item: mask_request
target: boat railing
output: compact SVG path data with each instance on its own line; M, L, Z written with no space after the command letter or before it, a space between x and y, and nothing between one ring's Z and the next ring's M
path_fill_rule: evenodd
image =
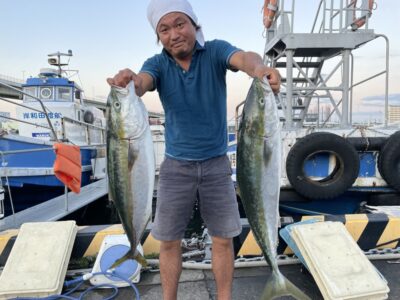
M20 84L24 84L22 83L26 82L22 79L10 76L2 74L0 74L0 80L16 83Z
M370 0L362 0L359 4L357 0L320 0L313 20L311 29L308 33L342 33L347 31L368 30L369 28L369 19L372 13L372 10L376 8L374 1ZM295 33L295 24L298 26L295 22L296 11L304 11L299 8L300 2L296 4L296 0L280 0L279 3L279 8L276 14L275 19L271 27L267 31L269 37L271 38L278 34ZM304 17L309 17L304 15L301 21L304 24Z
M3 82L0 82L0 86L1 85L16 92L20 93L33 99L40 103L42 110L38 110L30 108L28 109L31 109L35 111L37 111L44 114L47 122L48 124L48 128L45 126L30 122L17 119L14 118L13 120L19 122L30 124L35 126L42 127L46 128L50 130L52 134L52 138L58 142L58 138L50 119L48 115L48 110L41 100L41 99L37 97L24 92L21 90ZM6 100L7 102L12 103L18 106L23 106L25 105L10 100ZM2 97L1 100L3 100L4 101ZM11 119L11 117L8 118Z
M239 112L241 107L245 104L245 100L244 100L237 105L235 109L235 118L234 122L235 128L235 138L236 142L238 138L238 134L241 118L242 114Z
M5 215L4 198L4 189L0 180L0 219L2 219Z
M54 128L49 116L51 110L47 108L41 99L37 97L24 92L17 88L0 81L0 85L33 99L38 102L39 102L42 109L37 109L33 107L22 104L0 96L0 100L20 107L26 108L35 112L43 114L43 115L47 122L48 126L7 116L2 116L2 118L21 123L50 130L51 134L50 140L55 141L69 142L75 144L83 144L90 145L94 144L99 145L105 145L105 128L88 123L79 121L68 117L61 117L61 131L58 135ZM76 141L71 137L74 135L79 135L79 139ZM93 140L97 140L96 144Z
M79 126L84 128L85 132L86 142L87 145L92 145L94 140L96 140L92 137L97 133L99 133L101 138L99 139L100 143L98 142L94 144L99 145L105 145L106 133L105 128L91 124L83 122L67 117L62 117L61 119L62 131L62 140L65 141L69 141L67 133L68 132L67 128L68 124L75 124Z

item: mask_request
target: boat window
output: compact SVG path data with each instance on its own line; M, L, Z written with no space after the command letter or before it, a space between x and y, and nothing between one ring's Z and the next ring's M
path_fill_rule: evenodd
M24 87L23 89L23 93L24 92L27 94L37 97L37 88L35 87ZM24 99L23 100L27 102L36 101L35 99L26 95L24 95Z
M76 90L75 93L75 98L77 99L81 99L81 91L80 90Z
M57 89L58 95L57 100L62 101L71 101L72 92L71 88L67 87L58 87Z
M40 87L40 92L39 94L41 99L44 100L52 100L54 99L53 94L53 87L49 86L51 87Z

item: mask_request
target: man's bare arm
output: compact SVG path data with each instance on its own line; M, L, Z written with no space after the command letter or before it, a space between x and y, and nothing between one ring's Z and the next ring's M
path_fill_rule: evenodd
M276 69L268 67L264 64L262 59L257 53L251 52L238 51L232 55L229 62L231 67L247 73L250 77L257 78L261 80L266 76L268 80L274 93L278 93L280 89L281 78L279 73Z

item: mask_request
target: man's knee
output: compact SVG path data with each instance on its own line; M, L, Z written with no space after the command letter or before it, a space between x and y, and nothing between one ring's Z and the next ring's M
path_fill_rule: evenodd
M181 240L176 240L174 241L161 241L160 244L160 251L164 252L175 251L179 251L181 247Z
M213 249L232 249L233 246L232 242L232 238L226 238L216 237L212 237Z

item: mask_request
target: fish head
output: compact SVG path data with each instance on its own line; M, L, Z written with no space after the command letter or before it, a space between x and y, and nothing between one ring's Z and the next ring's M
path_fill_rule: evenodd
M275 97L269 84L267 78L262 81L256 78L254 79L247 96L243 110L242 123L245 127L247 131L251 136L268 137L276 133L280 125L279 116Z
M120 139L133 139L141 135L145 128L149 126L147 112L141 99L136 95L133 82L131 81L126 88L112 86L108 97L106 110L108 134L114 135Z
M258 79L254 79L252 84L247 95L243 110L242 121L241 126L245 126L246 130L250 130L254 136L263 136L264 120L264 116L266 107L263 87L261 81Z

